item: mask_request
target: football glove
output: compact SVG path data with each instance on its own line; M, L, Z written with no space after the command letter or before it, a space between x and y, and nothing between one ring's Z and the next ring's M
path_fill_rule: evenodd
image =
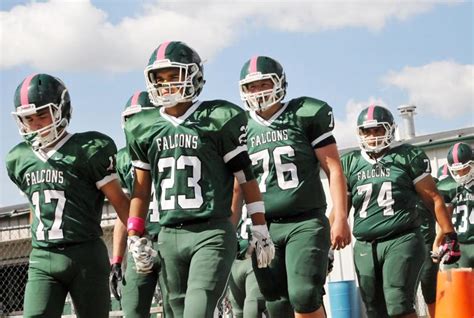
M123 275L122 277L122 272L121 263L115 263L111 265L111 270L109 278L109 284L111 293L112 293L116 300L120 301L121 299L121 289L118 282L122 281Z
M456 262L461 258L461 254L457 237L457 233L453 232L445 234L444 243L439 247L438 251L431 254L431 256L435 261L440 262L440 261L444 264L452 264Z
M258 268L264 268L268 266L271 262L275 255L275 248L269 234L268 229L266 224L262 225L251 225L251 232L252 238L249 245L247 252L250 256L254 251L256 254Z
M151 272L154 265L154 260L157 255L157 251L153 250L151 241L144 237L133 236L129 236L128 239L129 252L131 253L135 263L136 272L140 274L145 274Z

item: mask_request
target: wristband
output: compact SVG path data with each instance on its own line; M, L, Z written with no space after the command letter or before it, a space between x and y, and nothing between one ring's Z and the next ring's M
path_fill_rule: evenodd
M264 202L262 201L257 201L255 202L246 204L247 212L248 215L250 216L256 213L265 213L265 209Z
M145 227L145 220L139 217L129 217L127 223L127 230L130 231L134 231L138 233L139 235L143 234Z
M123 260L123 257L119 256L114 256L111 261L111 264L121 264Z

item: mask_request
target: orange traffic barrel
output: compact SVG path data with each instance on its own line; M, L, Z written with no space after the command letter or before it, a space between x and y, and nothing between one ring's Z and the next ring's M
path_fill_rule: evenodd
M451 269L440 271L438 273L436 300L435 318L474 318L474 272L472 268L461 268L459 269Z

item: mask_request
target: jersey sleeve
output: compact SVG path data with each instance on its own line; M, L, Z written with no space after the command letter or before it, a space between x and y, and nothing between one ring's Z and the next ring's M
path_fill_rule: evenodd
M350 166L352 155L351 157L350 153L345 153L347 154L342 155L340 159L341 161L341 165L345 176L347 188L347 196L350 197L351 197L351 195L349 183L349 179L351 175L350 170Z
M7 155L6 162L6 167L7 173L12 182L19 187L20 186L20 182L18 178L17 177L18 175L15 170L16 165L15 163L14 152L12 151Z
M320 148L330 144L335 143L335 139L333 135L334 124L334 120L332 108L326 103L319 106L316 112L308 122L306 129L306 134L311 143L313 148ZM310 104L316 101L308 100L304 102L311 105L309 106L316 107Z
M130 171L132 168L131 162L126 148L123 148L118 151L117 158L117 164L116 171L117 169L118 178L122 187L126 193L132 193L132 186L133 180L131 180L131 175Z
M125 133L127 148L131 161L133 166L145 170L151 170L151 166L148 160L147 154L149 146L145 139L141 138L142 134L140 132L140 126L135 126L129 129L128 130L126 125L125 129Z
M446 178L437 183L437 188L440 193L443 197L444 200L446 204L454 204L456 200L456 190L457 186L455 182L450 178Z
M426 177L426 176L431 175L431 166L430 161L426 154L420 148L414 147L410 150L411 159L407 167L408 168L408 172L410 176L413 181L413 184L415 184Z
M234 172L238 171L250 166L251 162L249 158L247 144L247 117L244 112L240 112L225 123L221 130L219 144L219 151L222 156L224 161L233 173Z
M89 141L86 146L87 167L90 178L95 182L97 188L99 189L112 180L117 179L116 168L116 159L117 149L115 144L112 139L104 135L101 137L97 137Z

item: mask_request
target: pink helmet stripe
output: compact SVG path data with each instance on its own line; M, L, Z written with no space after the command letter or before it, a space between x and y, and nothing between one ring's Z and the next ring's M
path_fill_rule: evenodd
M137 105L138 101L141 91L136 91L133 96L131 100L130 106L135 105Z
M21 105L25 105L29 104L28 94L28 90L30 83L34 76L38 75L36 74L31 74L24 80L20 91L20 97Z
M165 56L166 50L168 46L171 42L172 41L169 41L162 43L159 47L157 51L156 60L161 60L165 58Z
M442 175L448 175L448 165L446 164L444 164L442 172Z
M375 105L370 105L367 113L367 120L372 120L374 119L373 115L374 116Z
M452 154L453 156L454 163L459 163L458 154L458 150L460 143L456 143L453 148Z
M257 72L257 64L258 56L255 56L251 58L249 65L249 73L252 73Z

